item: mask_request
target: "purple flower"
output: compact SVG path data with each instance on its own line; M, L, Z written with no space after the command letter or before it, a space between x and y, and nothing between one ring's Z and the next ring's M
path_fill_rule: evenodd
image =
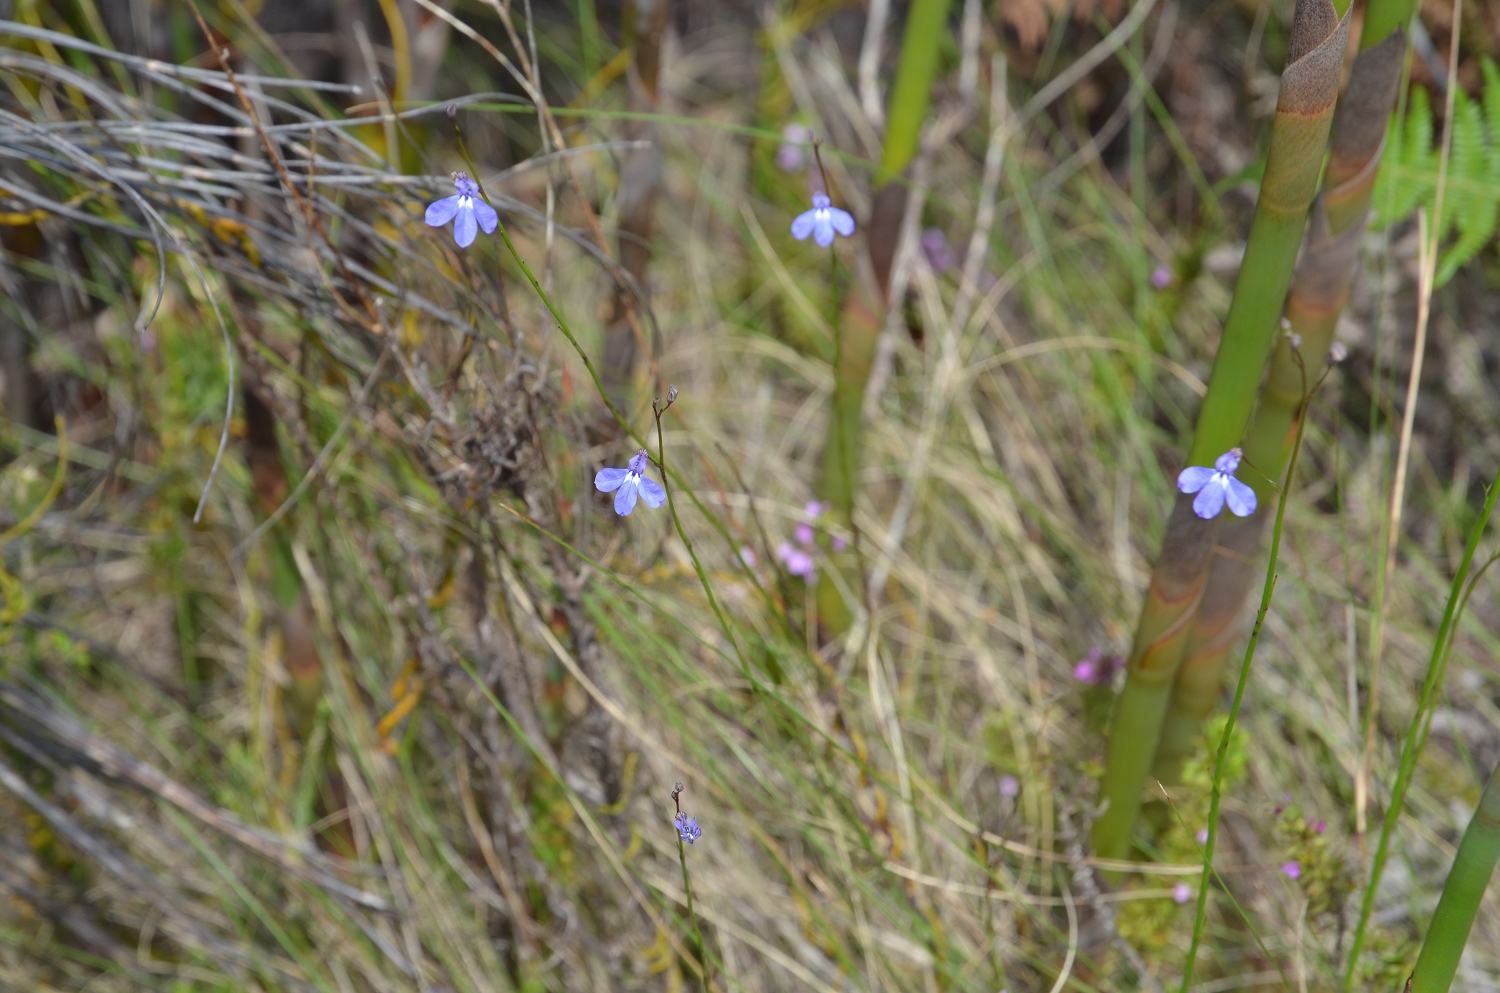
M1173 887L1172 896L1174 902L1180 905L1188 902L1192 897L1192 889L1190 885L1184 882L1179 882Z
M775 161L782 170L788 172L799 172L806 164L806 153L802 145L811 138L811 130L802 124L793 122L786 125L782 131L783 143L776 152Z
M1019 795L1021 787L1017 777L1007 774L1000 779L999 784L999 790L1000 794L1003 798L1013 800Z
M804 510L805 515L810 519L816 519L822 513L825 508L824 504L816 500L813 500L806 503Z
M627 517L635 507L638 494L650 508L659 508L666 499L666 493L661 486L643 474L649 460L647 451L641 448L630 461L627 469L607 468L600 470L595 479L595 485L598 490L605 493L618 491L614 503L616 514Z
M1200 828L1195 834L1195 840L1201 845L1206 844L1208 840L1208 829L1206 828Z
M813 575L815 567L812 556L798 548L789 542L784 542L775 549L775 555L778 561L782 562L789 573L807 579Z
M678 833L681 841L692 844L701 836L702 832L696 821L696 817L689 818L684 812L678 812L674 819L674 826Z
M1118 655L1106 656L1101 648L1096 646L1091 648L1085 657L1076 663L1073 669L1073 675L1076 681L1092 685L1103 685L1112 681L1115 673L1123 667L1124 659Z
M1327 827L1326 822L1322 820L1317 820L1312 826L1314 833L1320 835L1324 833Z
M753 569L757 565L758 559L753 549L747 546L742 546L739 551L739 555L742 562L748 567Z
M1288 877L1293 880L1299 879L1302 871L1299 861L1292 860L1282 864L1281 871Z
M812 526L806 523L801 523L796 526L794 533L797 541L804 546L809 546L813 544L815 532Z
M791 225L791 233L796 240L806 240L810 234L819 246L828 247L834 242L835 232L846 237L852 236L855 230L854 218L846 211L832 206L829 197L822 193L813 193L812 198L813 208L798 216Z
M945 232L938 228L926 228L921 235L920 244L929 264L934 272L940 275L950 270L954 264L954 254Z
M467 173L461 171L451 174L458 193L439 200L428 206L425 217L426 224L435 227L445 226L450 220L455 220L453 235L459 247L468 247L475 239L478 228L482 228L486 234L495 232L498 222L497 213L491 206L478 198L478 186Z
M832 535L830 539L832 550L836 552L842 552L848 547L848 543L843 537L836 535Z
M1172 268L1162 263L1156 267L1151 274L1150 279L1150 283L1153 288L1159 290L1165 289L1172 284L1174 276Z
M1201 519L1212 519L1220 513L1226 502L1234 516L1245 517L1253 513L1257 505L1256 495L1250 487L1233 477L1242 459L1242 449L1235 447L1219 457L1212 469L1200 466L1191 466L1184 469L1178 477L1178 488L1182 493L1198 494L1193 504L1193 510Z

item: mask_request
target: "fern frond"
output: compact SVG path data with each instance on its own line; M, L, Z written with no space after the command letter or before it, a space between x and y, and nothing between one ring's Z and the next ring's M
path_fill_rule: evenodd
M1481 64L1486 84L1479 101L1460 91L1455 93L1451 144L1442 214L1437 220L1441 240L1457 235L1440 255L1434 285L1443 286L1490 242L1500 225L1500 68L1486 57ZM1386 149L1375 188L1373 225L1378 228L1407 217L1419 204L1433 209L1442 154L1435 140L1434 115L1426 89L1418 87L1412 89L1405 120L1391 120Z

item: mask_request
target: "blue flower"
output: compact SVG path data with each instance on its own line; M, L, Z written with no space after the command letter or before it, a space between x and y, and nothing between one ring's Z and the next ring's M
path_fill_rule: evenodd
M674 826L678 833L681 840L692 845L702 834L702 830L698 825L695 817L690 818L684 812L678 812L674 819Z
M854 218L847 211L832 207L830 199L823 193L813 193L812 198L813 208L797 217L791 225L791 233L796 240L805 240L811 234L819 246L826 247L832 244L836 232L846 237L852 236L855 230Z
M454 237L459 247L468 247L475 239L479 227L488 234L494 232L498 223L497 213L489 204L478 198L478 186L467 173L460 171L452 174L454 184L458 192L454 195L438 200L427 207L425 219L427 225L441 228L455 218Z
M1242 457L1242 449L1235 447L1219 457L1212 468L1192 465L1182 471L1177 481L1180 492L1198 495L1193 504L1194 512L1202 519L1212 519L1220 513L1226 502L1234 516L1245 517L1254 513L1257 505L1256 495L1248 485L1234 478Z
M638 494L650 508L659 508L666 499L666 493L660 485L643 474L649 460L647 451L641 448L630 461L627 468L606 468L599 471L595 479L596 489L605 493L618 491L614 503L617 515L628 516L635 507Z

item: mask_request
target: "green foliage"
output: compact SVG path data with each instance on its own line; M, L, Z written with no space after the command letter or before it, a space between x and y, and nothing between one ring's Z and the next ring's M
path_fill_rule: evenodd
M1435 276L1435 286L1442 286L1489 244L1500 224L1500 71L1488 56L1481 62L1486 84L1479 102L1459 90L1455 95L1452 141L1439 238L1446 239L1456 231L1457 237L1441 252ZM1432 106L1425 88L1413 88L1404 122L1393 120L1375 190L1373 226L1378 229L1401 219L1419 206L1430 212L1434 209L1441 161L1440 134L1434 123Z

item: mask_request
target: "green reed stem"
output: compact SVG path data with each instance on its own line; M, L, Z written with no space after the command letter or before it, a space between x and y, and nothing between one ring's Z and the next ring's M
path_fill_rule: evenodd
M1478 544L1486 530L1500 492L1500 472L1498 470L1479 515L1472 528L1461 560L1453 578L1443 617L1436 635L1423 686L1404 741L1400 762L1385 815L1351 942L1349 956L1341 988L1346 991L1352 983L1374 906L1376 892L1388 858L1390 845L1425 739L1422 729L1441 689L1446 657L1465 599L1463 592Z
M1334 108L1349 17L1329 0L1299 0L1294 16L1287 65L1283 73L1266 165L1243 261L1187 459L1189 465L1207 465L1242 441L1272 346L1309 209L1318 184ZM1167 527L1133 639L1124 691L1118 699L1099 792L1108 805L1091 830L1095 854L1108 858L1127 858L1140 802L1141 787L1155 755L1174 682L1189 638L1191 619L1203 595L1219 524L1197 519L1180 493Z
M1478 806L1463 836L1430 923L1408 987L1408 993L1448 993L1485 892L1500 856L1500 765L1496 765L1481 795Z
M914 0L910 7L904 33L899 65L891 97L881 162L874 185L878 189L899 175L911 161L917 151L921 128L927 120L932 82L937 70L941 43L951 0Z
M1181 993L1187 993L1191 983L1206 917L1206 906L1213 869L1212 862L1217 836L1217 824L1222 792L1222 783L1228 749L1243 701L1254 656L1278 579L1277 569L1285 512L1305 432L1305 416L1299 416L1297 430L1286 478L1279 495L1265 580L1255 622L1245 652L1235 693L1217 749L1207 825L1208 836L1203 850L1204 865L1198 893L1193 931L1181 985ZM1305 414L1310 393L1305 393L1300 413ZM1321 378L1312 391L1322 382Z
M1405 47L1405 34L1399 30L1371 39L1367 20L1363 51L1356 57L1332 126L1330 153L1321 191L1284 310L1290 333L1276 346L1242 445L1246 459L1265 475L1248 480L1264 503L1283 473L1290 453L1294 415L1303 397L1302 360L1318 362L1329 353L1338 319L1349 297L1358 266L1358 245L1363 235L1390 114L1398 94ZM1174 783L1209 714L1218 706L1226 668L1237 638L1242 607L1257 574L1258 548L1269 514L1262 512L1240 521L1225 523L1217 540L1224 553L1214 555L1201 600L1196 607L1155 757L1155 775ZM1404 3L1409 10L1411 0L1371 0L1370 8ZM1292 334L1301 340L1300 350L1291 348Z

